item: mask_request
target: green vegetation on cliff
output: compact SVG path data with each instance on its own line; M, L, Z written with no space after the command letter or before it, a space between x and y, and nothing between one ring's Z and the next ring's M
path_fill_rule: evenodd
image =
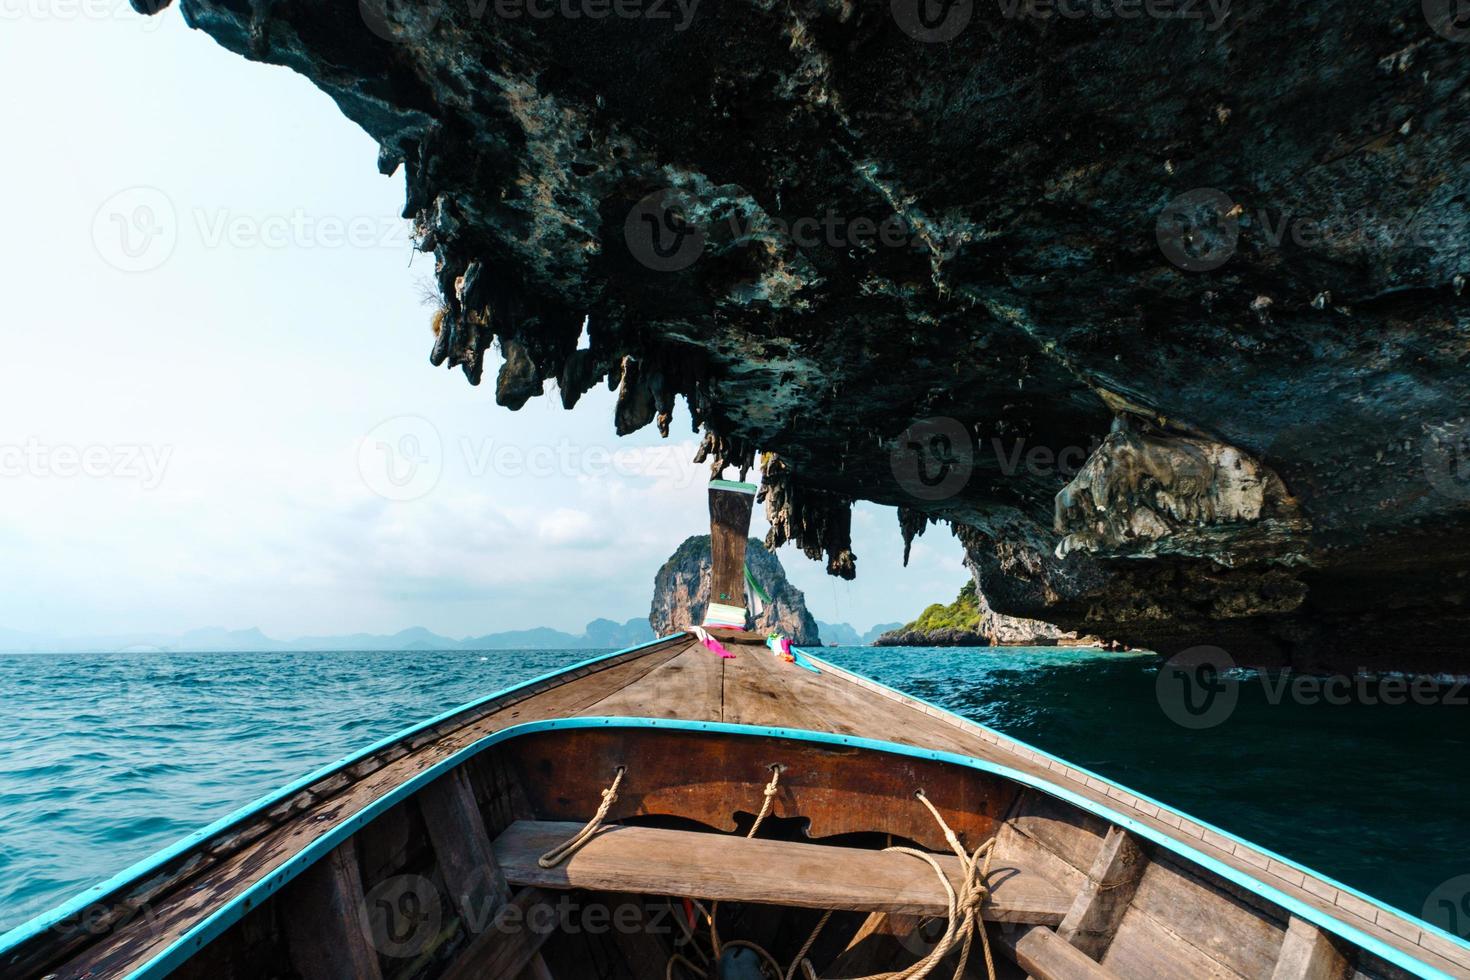
M963 586L954 602L948 605L936 603L926 608L917 619L903 627L903 631L922 631L927 632L946 628L973 631L978 631L980 624L980 611L975 582L969 579Z

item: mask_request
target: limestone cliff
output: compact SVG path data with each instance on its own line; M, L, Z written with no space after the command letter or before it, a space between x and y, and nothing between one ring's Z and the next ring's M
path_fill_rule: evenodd
M960 536L995 610L1168 651L1203 643L1226 647L1239 662L1464 668L1470 617L1470 335L1470 36L1447 1L1371 0L1338 5L1254 0L1124 16L1057 16L1048 4L805 1L567 7L370 0L343 3L180 0L187 20L242 56L292 67L322 88L380 144L380 169L406 173L406 208L443 296L429 358L477 383L490 370L495 401L514 409L551 387L568 408L599 381L618 391L615 431L669 425L675 399L685 399L714 466L762 467L772 546L790 540L837 575L855 575L848 514L855 498L898 506L905 536L944 521Z
M687 538L659 570L655 578L653 599L649 620L656 634L661 636L702 621L709 595L711 568L709 535L700 535ZM806 607L803 593L788 581L778 557L764 548L758 539L750 539L747 552L747 564L752 575L772 599L755 623L754 630L764 633L779 632L801 645L816 646L821 644L818 626Z

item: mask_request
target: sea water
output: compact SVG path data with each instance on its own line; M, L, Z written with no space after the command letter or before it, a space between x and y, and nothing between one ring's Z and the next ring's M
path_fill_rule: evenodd
M589 651L541 651L192 654L186 652L0 656L0 932L36 915L265 793L379 739L450 708L588 657ZM1436 703L1308 703L1252 679L1240 680L1232 711L1206 728L1185 728L1161 700L1156 658L1048 648L964 649L828 648L824 657L1021 739L1273 850L1410 912L1465 934L1470 925L1448 912L1459 902L1456 879L1470 871L1470 713L1445 692Z

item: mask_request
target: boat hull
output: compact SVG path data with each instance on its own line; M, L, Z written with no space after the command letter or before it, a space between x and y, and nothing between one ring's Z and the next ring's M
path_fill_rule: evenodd
M812 670L777 660L750 638L730 637L727 660L682 636L590 661L446 714L307 777L0 941L4 976L270 976L279 974L453 977L472 953L483 963L495 945L483 937L495 913L533 886L496 879L493 846L514 824L586 821L618 766L626 772L606 824L739 837L760 810L772 765L781 773L764 832L800 843L879 849L893 839L943 854L944 832L914 796L921 789L969 850L994 838L998 859L1077 904L1110 872L1097 863L1120 848L1136 856L1132 881L1105 891L1129 899L1109 917L1105 942L1073 936L1066 944L1117 976L1271 976L1304 935L1363 976L1470 976L1470 952L1461 942L1289 862L1020 743L811 657ZM372 923L373 909L423 904L431 893L441 913L424 948L405 948L402 923ZM1028 924L1061 934L1064 923L1056 916ZM1014 956L1023 936L996 933ZM550 941L523 969L564 947ZM467 892L477 892L477 915L462 906ZM311 936L330 936L329 956Z

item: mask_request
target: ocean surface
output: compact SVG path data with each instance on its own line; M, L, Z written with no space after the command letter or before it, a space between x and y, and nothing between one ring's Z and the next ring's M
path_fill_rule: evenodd
M1449 687L1418 703L1384 704L1368 690L1344 704L1288 694L1250 675L1238 682L1232 709L1208 728L1185 728L1161 687L1155 657L1039 648L982 649L828 648L822 656L1069 759L1463 935L1470 934L1470 876L1470 823L1470 711ZM589 656L583 651L0 655L0 718L0 932L19 924L240 806L326 763L439 712Z

